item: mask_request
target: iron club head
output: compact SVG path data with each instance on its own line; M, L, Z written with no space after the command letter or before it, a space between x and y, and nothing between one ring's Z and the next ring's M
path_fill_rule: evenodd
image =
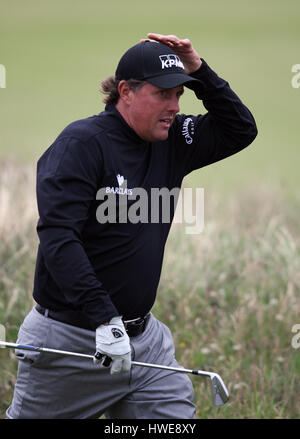
M213 404L216 406L220 406L226 403L229 399L229 393L222 379L219 375L215 373L211 375L211 387Z

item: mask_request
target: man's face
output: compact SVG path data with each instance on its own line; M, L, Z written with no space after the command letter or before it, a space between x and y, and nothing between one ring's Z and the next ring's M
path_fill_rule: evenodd
M161 89L149 83L147 83L138 90L129 90L128 99L125 118L127 122L136 133L144 140L152 142L166 140L168 136L168 132L174 120L176 115L179 111L179 100L183 92L183 85L170 89Z

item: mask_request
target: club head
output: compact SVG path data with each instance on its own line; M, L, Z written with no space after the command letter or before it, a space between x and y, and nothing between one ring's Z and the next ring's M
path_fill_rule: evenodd
M211 387L213 404L216 406L220 406L226 403L229 399L229 393L223 381L219 375L214 373L211 377Z

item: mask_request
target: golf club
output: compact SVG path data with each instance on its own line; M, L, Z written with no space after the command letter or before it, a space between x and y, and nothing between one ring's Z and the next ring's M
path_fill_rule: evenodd
M229 399L229 393L223 381L220 376L216 373L202 370L196 370L181 368L174 367L162 365L132 361L132 365L173 371L183 373L190 373L194 375L197 375L209 377L211 381L211 385L212 401L215 406L220 406L226 403ZM91 355L74 352L34 346L0 341L0 347L3 347L16 349L43 352L69 356L76 356L74 357L93 359L95 355Z

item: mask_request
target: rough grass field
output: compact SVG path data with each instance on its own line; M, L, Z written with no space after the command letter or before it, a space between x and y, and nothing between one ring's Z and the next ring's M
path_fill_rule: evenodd
M168 325L173 332L179 363L185 367L212 370L219 373L228 387L231 394L230 402L219 408L212 406L208 382L202 377L193 377L198 418L298 418L300 409L300 391L298 378L300 371L300 351L292 348L292 327L299 322L300 260L298 205L287 205L284 194L277 188L261 187L259 191L250 188L237 191L225 200L214 189L207 190L205 204L205 231L198 235L186 235L182 224L173 224L166 248L165 259L157 301L153 310L156 316ZM35 168L31 165L22 165L12 162L2 161L0 169L0 202L1 206L0 227L0 322L6 326L6 341L15 341L20 323L33 305L32 288L37 242L35 230L37 215L35 196ZM5 417L5 411L11 400L17 367L13 351L2 349L0 353L0 417Z

